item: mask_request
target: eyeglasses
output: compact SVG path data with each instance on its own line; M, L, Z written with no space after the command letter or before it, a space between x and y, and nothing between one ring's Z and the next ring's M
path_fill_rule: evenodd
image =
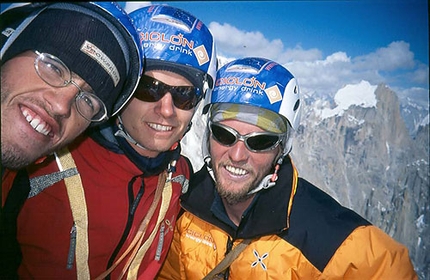
M209 122L209 126L211 133L213 137L219 144L230 147L234 145L239 140L244 142L247 149L253 152L263 152L275 149L280 143L284 134L279 134L267 132L255 132L244 135L239 134L237 131L230 127L217 123Z
M174 106L180 109L185 110L189 110L193 108L197 105L201 98L200 89L196 87L192 86L171 86L164 83L154 78L144 75L143 75L141 80L133 96L142 101L151 102L156 102L160 100L166 93L170 93L172 97Z
M76 82L72 80L72 73L68 67L58 58L50 54L34 51L38 55L34 62L36 72L43 81L49 85L55 87L65 87L71 84L78 88L79 92L76 96L75 99L76 106L78 111L86 120L94 122L99 122L107 119L107 110L103 101L94 94L89 92L83 91Z

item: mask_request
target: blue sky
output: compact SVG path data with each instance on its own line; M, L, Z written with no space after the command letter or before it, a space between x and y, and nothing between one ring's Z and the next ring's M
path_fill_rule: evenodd
M207 1L139 2L126 2L125 8L128 12L148 3L163 3L183 9L191 13L208 25L215 37L219 56L230 59L246 56L263 56L283 64L296 76L304 93L311 94L315 92L333 95L346 84L358 84L362 79L374 84L385 83L402 97L408 97L428 103L429 85L429 53L428 6L427 0L377 0L323 1Z

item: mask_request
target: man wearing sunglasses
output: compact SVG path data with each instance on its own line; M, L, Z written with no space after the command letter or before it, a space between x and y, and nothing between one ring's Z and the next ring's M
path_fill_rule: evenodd
M118 117L90 130L87 137L81 137L67 148L70 152L60 151L41 168L33 169L30 175L31 192L18 218L18 238L23 254L23 262L19 269L19 277L42 279L122 279L126 278L154 279L165 258L173 236L173 230L179 210L179 197L183 188L187 187L191 169L189 161L180 155L181 151L179 142L188 129L197 106L207 90L213 87L216 67L216 57L213 37L206 26L197 18L185 11L164 5L152 5L136 10L130 14L144 48L144 74L134 92L133 97L119 113Z
M215 86L211 96L207 96L205 110L209 111L207 127L203 150L206 165L192 177L188 191L181 197L181 205L186 212L178 219L171 249L160 273L160 279L417 279L406 248L351 210L341 206L332 198L307 181L299 177L290 157L292 133L299 126L301 106L298 85L292 74L278 63L263 58L245 58L228 63L218 71Z

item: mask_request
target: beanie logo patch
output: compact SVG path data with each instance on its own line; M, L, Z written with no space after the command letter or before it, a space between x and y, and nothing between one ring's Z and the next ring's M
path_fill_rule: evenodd
M277 85L275 85L269 88L265 89L265 92L271 104L282 100L282 95Z
M199 65L200 66L208 62L209 62L209 58L208 54L204 45L202 45L198 47L193 49L193 51L198 61Z
M7 37L11 36L15 30L11 28L7 27L9 28L6 28L6 29L2 31L2 34Z
M89 41L85 41L82 45L80 49L82 52L86 54L98 63L107 73L111 78L113 82L115 87L116 87L121 78L118 70L115 65L109 57L101 50L95 45Z

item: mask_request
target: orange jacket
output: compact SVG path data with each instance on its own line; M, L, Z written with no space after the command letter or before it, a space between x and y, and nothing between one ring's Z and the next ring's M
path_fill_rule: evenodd
M409 258L407 249L354 212L342 206L329 196L305 180L297 177L297 173L291 163L285 163L281 168L277 184L273 187L260 192L245 213L239 226L234 228L220 213L219 198L214 190L213 182L205 166L192 178L188 192L183 196L181 204L186 211L178 220L171 249L158 279L201 279L211 271L224 257L227 252L246 237L253 240L233 262L229 269L229 279L389 279L418 279Z

